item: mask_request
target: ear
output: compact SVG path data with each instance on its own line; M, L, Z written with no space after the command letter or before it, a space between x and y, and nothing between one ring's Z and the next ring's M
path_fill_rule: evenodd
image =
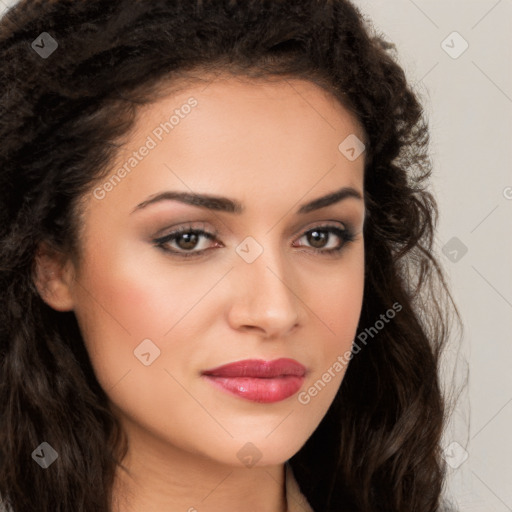
M71 261L65 254L53 248L48 243L44 242L39 245L36 252L33 278L34 282L43 301L57 311L69 311L73 309L74 304L71 291L74 278L74 269Z

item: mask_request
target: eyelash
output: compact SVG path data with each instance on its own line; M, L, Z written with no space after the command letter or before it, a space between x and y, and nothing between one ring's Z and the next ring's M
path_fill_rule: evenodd
M204 249L200 251L184 252L169 249L166 244L177 239L183 233L201 235L210 240L216 239L218 232L211 233L201 229L186 227L182 227L162 237L157 238L152 241L154 245L167 253L171 253L174 256L187 258L200 256L210 249ZM322 225L310 229L304 232L299 238L301 238L309 233L316 231L325 232L337 235L342 241L341 246L334 249L320 249L312 248L311 251L326 256L335 256L341 252L348 243L352 242L355 238L355 234L349 229L343 229L333 225Z

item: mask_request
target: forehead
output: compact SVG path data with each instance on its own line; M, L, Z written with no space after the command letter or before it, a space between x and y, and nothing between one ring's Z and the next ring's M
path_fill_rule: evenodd
M197 118L197 112L201 112L201 124L216 120L225 121L224 125L217 125L218 130L228 124L233 128L241 124L250 125L243 118L261 122L255 128L268 128L272 123L277 127L292 123L299 118L304 122L293 126L293 132L303 133L307 128L311 131L324 124L322 132L329 128L334 132L342 132L348 129L362 140L367 139L363 129L356 116L351 112L332 94L315 83L304 79L271 77L263 78L252 78L221 73L217 75L206 74L200 77L163 82L159 85L157 101L139 110L138 129L148 130L145 122L158 114L170 113L183 104L192 96L199 102L199 108L194 109ZM258 130L264 135L266 131ZM268 123L263 122L268 118Z
M354 161L348 159L340 152L339 145L351 135L364 141L364 133L356 118L329 93L312 82L294 79L268 81L243 79L239 77L218 77L212 80L179 85L169 92L163 87L157 100L139 110L136 122L111 170L110 177L124 168L122 180L118 181L102 202L102 208L112 207L133 208L148 196L167 190L214 194L233 197L244 203L254 201L261 207L279 202L306 200L345 186L362 190L364 155Z
M289 79L256 80L245 77L221 75L204 79L200 82L170 84L171 92L165 96L165 83L162 87L161 97L155 102L141 109L129 143L125 150L132 151L152 133L158 146L167 148L169 154L177 158L190 160L203 158L248 167L266 160L273 160L271 167L276 168L282 159L291 166L296 161L318 160L319 153L338 157L338 145L348 136L354 134L361 140L365 140L366 136L357 118L332 95L314 83L305 80ZM195 106L190 109L191 101Z

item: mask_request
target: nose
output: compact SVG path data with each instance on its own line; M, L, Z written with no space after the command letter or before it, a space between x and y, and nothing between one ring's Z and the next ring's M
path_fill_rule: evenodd
M285 264L277 258L270 258L266 251L250 264L244 261L240 261L232 276L235 281L233 287L234 291L228 317L229 323L233 329L245 331L258 331L263 334L265 338L284 338L299 324L299 308L301 302L293 288L290 273L284 272Z

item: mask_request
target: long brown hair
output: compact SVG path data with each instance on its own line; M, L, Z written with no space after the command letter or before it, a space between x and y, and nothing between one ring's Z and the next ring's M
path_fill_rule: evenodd
M356 115L367 135L364 184L368 215L364 233L366 261L364 297L358 332L366 331L397 302L402 310L354 354L334 402L313 435L290 461L301 489L316 512L434 512L440 510L444 473L440 444L446 409L439 379L440 356L449 336L450 311L460 318L432 249L438 206L426 187L432 168L428 153L429 131L420 103L392 53L393 47L378 35L349 0L146 0L81 0L23 1L6 13L0 24L0 140L0 355L0 495L15 512L109 512L114 471L126 446L119 426L96 379L73 312L55 312L42 301L33 282L34 254L42 241L73 254L78 254L79 201L108 170L122 139L134 125L138 107L155 99L159 86L184 77L199 79L207 72L222 72L262 79L309 79L328 91ZM58 460L44 472L31 458L32 451L45 440L59 452ZM42 36L48 44L33 45Z

